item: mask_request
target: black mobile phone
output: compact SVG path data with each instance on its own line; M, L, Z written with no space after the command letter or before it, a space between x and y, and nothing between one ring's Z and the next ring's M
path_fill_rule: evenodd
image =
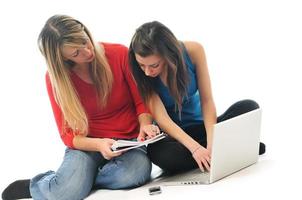
M150 187L149 190L149 195L151 195L160 194L162 191L160 186L153 186L155 187Z

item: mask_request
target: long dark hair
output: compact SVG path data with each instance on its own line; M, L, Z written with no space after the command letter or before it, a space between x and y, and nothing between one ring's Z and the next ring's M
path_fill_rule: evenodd
M165 61L167 65L167 86L171 95L174 99L176 103L175 105L178 110L181 111L181 107L182 99L186 96L189 79L187 68L184 61L183 54L183 49L180 42L174 35L166 26L161 23L157 21L152 21L154 22L149 22L142 25L137 29L131 41L129 49L129 60L132 70L133 75L137 83L138 88L141 95L146 104L148 103L151 97L155 92L154 84L151 83L154 78L146 76L143 71L140 67L135 57L135 53L142 57L146 57L151 55L156 54L160 55Z

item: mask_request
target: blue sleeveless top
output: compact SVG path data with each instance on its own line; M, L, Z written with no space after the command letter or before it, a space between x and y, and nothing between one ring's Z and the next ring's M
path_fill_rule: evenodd
M185 128L189 126L197 124L201 124L203 118L201 109L200 98L197 82L196 71L195 66L192 62L184 45L182 45L184 49L184 60L189 72L189 83L187 91L187 96L183 97L181 114L180 118L178 109L175 110L175 102L173 98L170 94L167 87L163 84L159 76L154 78L155 90L161 99L169 115L174 122L182 128Z

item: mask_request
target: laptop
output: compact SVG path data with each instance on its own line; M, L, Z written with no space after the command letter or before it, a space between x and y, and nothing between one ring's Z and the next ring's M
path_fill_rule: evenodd
M159 181L164 185L186 185L205 184L209 184L214 182L234 173L255 163L258 161L260 135L261 117L261 109L257 109L252 111L251 111L214 125L213 140L210 171L202 173L199 168L185 173L176 175L168 178L164 177Z

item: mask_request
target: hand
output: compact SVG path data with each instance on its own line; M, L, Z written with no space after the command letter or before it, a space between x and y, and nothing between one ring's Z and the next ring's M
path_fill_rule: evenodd
M209 150L210 156L212 152L212 145L208 144L207 147L208 152Z
M203 172L205 171L204 166L208 172L209 170L210 172L210 165L211 157L210 151L202 146L198 146L200 147L196 147L192 152L192 155L195 160L197 163L201 171Z
M109 160L114 157L118 156L122 154L122 152L113 152L111 148L111 147L115 141L115 140L107 138L102 138L104 139L100 139L99 147L99 151L106 160Z
M206 147L210 153L211 156L212 150L212 139L207 139L207 147Z
M160 131L160 130L158 126L151 124L147 125L144 125L140 127L140 132L137 138L138 141L145 141L143 140L148 139L154 137L161 132Z

